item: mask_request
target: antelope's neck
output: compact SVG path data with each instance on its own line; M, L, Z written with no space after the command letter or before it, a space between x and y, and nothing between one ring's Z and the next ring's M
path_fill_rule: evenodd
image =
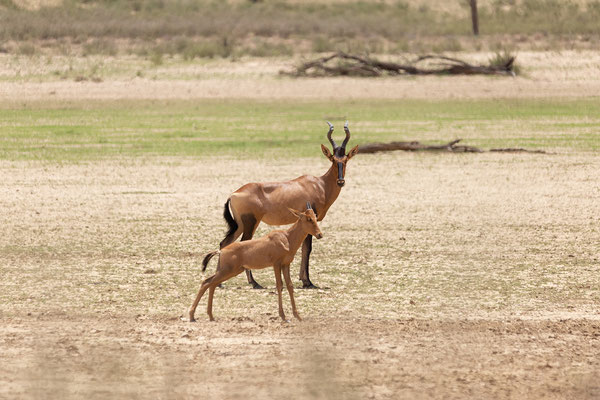
M338 174L337 163L333 163L329 169L321 178L323 182L325 191L326 201L326 210L330 207L337 198L342 188L337 184Z
M287 231L288 240L290 248L290 253L295 254L308 234L303 230L301 226L299 221L295 222Z

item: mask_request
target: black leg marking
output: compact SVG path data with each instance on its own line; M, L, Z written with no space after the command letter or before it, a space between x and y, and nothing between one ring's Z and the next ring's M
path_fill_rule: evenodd
M309 258L312 251L312 235L308 235L304 241L302 245L302 258L301 263L300 274L299 278L303 283L303 288L318 288L309 280Z
M248 240L252 239L253 234L258 222L254 215L250 214L246 214L241 216L242 221L243 225L243 232L241 240L242 241ZM245 270L248 282L248 283L252 285L254 289L264 289L253 277L251 270L247 269Z
M241 216L244 232L243 230L242 241L249 240L252 238L257 222L256 218L251 214L246 214Z

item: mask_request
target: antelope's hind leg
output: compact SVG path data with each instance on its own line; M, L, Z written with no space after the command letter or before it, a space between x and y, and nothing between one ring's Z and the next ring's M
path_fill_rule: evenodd
M237 275L243 271L243 267L227 267L223 268L219 265L216 273L203 281L196 297L192 305L189 310L189 322L195 322L195 312L201 298L207 289L209 289L209 296L207 308L207 312L211 321L215 321L212 315L212 304L215 288L221 283Z
M188 315L189 313L189 322L194 322L196 321L194 316L198 304L205 291L208 289L216 274L215 274L204 280L201 285L197 295L192 305L189 310Z
M235 267L226 267L222 269L220 268L214 276L209 286L209 296L207 306L207 313L209 317L210 321L214 321L212 313L213 295L214 297L215 288L223 282L241 273L245 269L240 266Z
M241 217L243 224L243 233L241 241L251 240L254 234L254 233L260 222L254 215L250 214L245 214ZM246 274L248 283L252 285L254 289L264 289L264 287L257 282L253 277L252 273L250 269L246 269Z

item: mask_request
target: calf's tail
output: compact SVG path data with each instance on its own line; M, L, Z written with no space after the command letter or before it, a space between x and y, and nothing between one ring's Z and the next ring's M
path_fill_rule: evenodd
M216 254L220 253L220 250L216 250L218 251L211 252L207 254L204 258L202 262L203 267L202 268L203 273L206 269L209 262Z

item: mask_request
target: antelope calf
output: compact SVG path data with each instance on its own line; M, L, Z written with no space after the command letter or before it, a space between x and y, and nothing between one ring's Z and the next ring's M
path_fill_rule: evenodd
M233 243L217 251L207 254L204 259L202 271L206 270L207 265L211 258L220 253L216 273L203 281L195 300L189 310L189 321L194 322L195 311L200 300L208 288L209 292L207 311L210 320L214 321L212 313L212 304L215 288L221 283L249 269L262 269L273 265L278 295L279 313L282 320L286 320L282 304L282 282L281 273L283 273L290 298L293 314L297 319L301 320L296 308L293 292L293 287L290 277L290 265L297 251L307 236L312 235L321 240L323 236L318 226L316 216L309 202L307 202L307 211L299 212L292 209L287 209L298 220L287 230L276 230L261 238Z

